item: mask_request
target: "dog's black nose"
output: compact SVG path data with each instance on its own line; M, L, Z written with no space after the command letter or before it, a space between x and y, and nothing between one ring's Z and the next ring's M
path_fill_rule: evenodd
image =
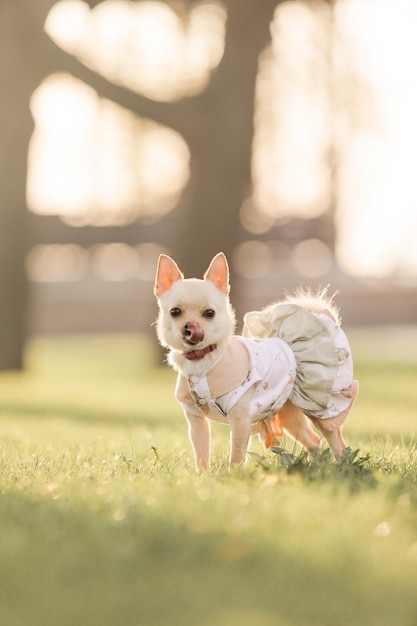
M187 322L183 328L183 336L186 342L192 345L195 345L201 342L204 338L205 333L203 329L195 322Z

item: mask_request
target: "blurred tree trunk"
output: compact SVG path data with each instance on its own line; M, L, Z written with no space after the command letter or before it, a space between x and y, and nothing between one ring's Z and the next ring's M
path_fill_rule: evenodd
M0 369L21 369L27 325L28 282L25 272L25 257L31 243L26 198L27 159L29 145L34 126L30 110L30 99L33 92L48 72L49 62L44 43L46 37L43 27L47 15L56 0L0 0L0 57L2 61L0 67Z
M3 0L0 4L0 56L2 60L0 68L0 232L0 369L19 369L22 364L22 354L25 335L26 310L28 286L24 268L24 261L29 243L27 225L26 194L26 178L28 147L33 128L33 124L29 108L30 96L36 84L36 72L33 73L31 46L34 25L29 18L25 0Z
M191 161L191 172L190 181L176 215L178 227L176 231L179 240L174 246L186 272L202 272L206 267L210 257L220 250L230 254L239 238L240 230L239 210L243 200L251 194L251 161L254 118L255 84L258 71L258 56L271 40L269 27L277 1L266 1L257 3L252 0L231 1L227 3L228 15L224 56L205 91L195 98L184 102L184 112L176 125L190 147Z
M228 15L224 56L205 91L196 98L186 103L184 115L178 126L190 148L191 160L191 172L190 181L179 206L172 218L176 218L175 233L172 249L182 268L188 276L201 275L213 255L224 250L230 261L234 249L244 235L239 216L241 204L251 193L251 164L254 117L255 89L259 55L270 41L270 24L278 1L231 0L227 3ZM239 309L238 281L231 266L234 305Z

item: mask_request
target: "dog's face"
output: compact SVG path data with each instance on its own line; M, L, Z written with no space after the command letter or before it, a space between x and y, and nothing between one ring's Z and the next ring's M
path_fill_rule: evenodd
M158 300L159 308L159 316L157 322L157 332L159 340L162 345L184 353L203 349L208 346L226 341L233 332L235 323L234 314L228 298L229 288L229 275L226 257L221 252L212 261L202 280L193 278L185 279L175 262L169 256L161 255L159 259L154 292Z

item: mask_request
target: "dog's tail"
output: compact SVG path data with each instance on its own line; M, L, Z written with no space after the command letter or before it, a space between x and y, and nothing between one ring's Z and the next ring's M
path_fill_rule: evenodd
M328 295L329 285L320 287L317 291L311 290L313 289L300 287L291 293L287 293L284 302L293 303L299 305L305 310L317 313L324 312L328 312L339 326L341 323L340 311L338 307L334 302L334 298L337 294L337 291L330 296Z

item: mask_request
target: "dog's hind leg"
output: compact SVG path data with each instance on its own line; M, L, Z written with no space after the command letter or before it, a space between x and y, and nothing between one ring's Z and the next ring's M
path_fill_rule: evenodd
M342 434L341 428L356 399L359 389L358 381L354 380L350 389L351 399L347 408L338 415L334 417L326 419L322 419L314 417L310 417L311 420L316 427L322 434L326 440L336 459L340 459L342 455L343 450L346 446L346 444Z
M339 427L326 423L331 421L317 418L310 418L315 426L321 433L327 442L330 448L333 453L336 460L340 459L342 455L343 449L347 447L340 427Z
M305 414L297 407L289 401L287 401L277 414L277 418L281 427L294 439L305 447L310 452L313 454L318 451L320 443L320 438L313 430L310 425L309 421Z

